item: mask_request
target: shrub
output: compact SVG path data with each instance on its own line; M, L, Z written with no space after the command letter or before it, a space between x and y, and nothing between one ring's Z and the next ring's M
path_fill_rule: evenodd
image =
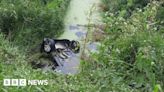
M42 0L37 0L31 1L27 0L21 1L23 0L2 0L0 3L0 14L1 12L0 19L0 26L1 32L5 33L8 38L10 38L10 40L15 42L17 44L21 45L22 47L25 46L31 46L37 43L42 39L45 37L58 37L63 31L63 18L66 12L67 6L68 8L69 2L71 0L52 0L46 2L48 3L44 5L42 2Z
M105 4L105 10L109 12L109 13L113 13L115 17L116 16L120 16L125 18L129 18L134 10L138 9L142 9L151 1L149 0L114 0L116 1L110 0L102 0L103 4Z
M127 19L124 18L120 16L106 15L105 15L104 19L105 23L109 26L105 31L109 34L104 41L102 46L100 49L100 53L93 56L95 61L92 61L92 64L86 64L89 66L85 67L88 71L92 70L95 72L99 71L104 72L101 76L102 77L106 77L103 79L107 80L111 80L107 82L111 85L115 84L114 86L110 87L110 88L104 85L103 88L107 88L108 90L117 91L122 91L129 92L129 90L132 90L136 92L149 92L153 91L155 86L160 85L163 89L164 85L164 78L162 77L164 73L163 68L162 70L164 64L163 62L164 58L163 53L164 55L164 48L163 33L161 33L162 29L157 29L158 25L157 22L156 15L160 6L159 7L159 2L152 2L148 4L150 5L144 6L143 11L139 10L141 9L133 11L131 16ZM123 86L126 88L121 88ZM96 73L95 76L97 76ZM89 69L87 68L90 67ZM115 83L116 80L116 84Z

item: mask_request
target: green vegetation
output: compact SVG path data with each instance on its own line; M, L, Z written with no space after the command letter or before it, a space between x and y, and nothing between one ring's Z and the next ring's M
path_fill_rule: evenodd
M65 12L65 10L69 0L54 0L56 1L47 0L49 1L46 5L41 2L37 3L36 4L37 0L30 1L29 4L21 1L22 0L10 0L1 0L0 11L0 30L4 33L0 35L0 80L5 78L15 78L38 79L48 79L50 84L47 86L37 86L15 87L8 87L0 86L0 92L24 92L25 90L28 92L73 92L118 92L160 92L164 91L164 32L164 11L163 6L164 4L162 0L155 1L149 0L103 0L103 13L102 11L103 20L107 27L104 31L108 34L106 38L102 41L102 45L98 54L93 54L91 60L92 61L82 61L81 66L81 72L76 75L64 75L52 72L53 71L44 72L43 70L39 69L36 70L31 68L31 66L28 62L29 60L25 52L19 48L26 45L35 44L45 36L51 37L57 36L62 33L62 17L64 16L64 12L60 12L63 8ZM22 4L15 5L20 2ZM15 47L15 43L19 45ZM29 0L24 0L27 2ZM59 7L58 5L63 5ZM0 83L3 84L1 80ZM50 34L55 33L52 35Z
M134 10L130 12L131 14L128 18L124 18L124 16L122 16L122 12L128 12L126 7L122 6L118 6L119 8L119 12L117 17L114 13L109 12L110 10L105 11L104 16L104 21L109 27L105 30L109 35L104 41L104 46L101 47L100 54L96 55L97 58L98 56L98 61L102 61L103 65L106 65L106 69L114 71L115 75L110 77L115 79L113 80L118 82L117 83L119 86L121 83L121 86L118 88L112 90L117 90L119 89L126 92L130 89L131 90L142 92L152 92L155 86L159 84L163 89L164 87L164 78L162 77L164 74L163 68L164 66L164 61L163 63L164 57L164 42L163 25L162 23L164 19L161 15L164 15L163 11L158 8L163 8L162 4L164 3L162 2L151 1L150 3L144 4L142 4L147 6L133 9ZM106 4L112 7L112 4L106 2L111 1L109 0L103 0L107 3ZM135 2L137 0L128 0L130 1L134 1L132 5L136 5ZM122 84L126 87L122 88L121 89ZM111 89L113 88L108 88Z
M63 30L63 18L64 16L70 0L49 0L46 5L44 4L43 3L44 0L31 0L33 1L25 0L1 0L0 5L0 14L1 12L0 19L0 27L1 31L5 34L8 39L22 46L22 47L27 46L29 46L37 44L45 37L56 37L63 33L62 28Z
M102 7L104 11L107 11L114 14L114 16L121 16L125 18L127 18L132 15L132 13L135 9L140 8L140 9L145 7L151 0L114 0L116 1L110 0L102 0L103 3L106 4L104 7Z

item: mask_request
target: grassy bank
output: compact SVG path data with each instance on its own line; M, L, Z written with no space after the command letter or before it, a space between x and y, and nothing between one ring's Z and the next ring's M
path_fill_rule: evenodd
M31 64L29 64L30 59L28 58L32 56L27 56L26 48L27 49L32 49L35 45L39 44L44 37L58 37L62 32L63 34L63 20L67 10L70 0L35 0L31 1L27 0L0 0L0 43L0 81L0 92L25 92L23 91L32 92L39 91L52 92L55 90L59 89L62 85L57 85L58 81L63 79L65 79L63 77L58 74L51 73L51 71L45 74L42 70L38 70L32 69ZM3 79L7 79L5 78L9 78L42 79L47 79L50 81L54 80L53 84L54 85L50 84L47 86L29 86L20 88L18 87L4 87L3 84Z

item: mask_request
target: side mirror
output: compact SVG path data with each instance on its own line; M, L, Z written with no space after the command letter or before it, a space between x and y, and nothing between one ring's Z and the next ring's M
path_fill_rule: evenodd
M46 41L47 39L48 38L44 38L43 41Z

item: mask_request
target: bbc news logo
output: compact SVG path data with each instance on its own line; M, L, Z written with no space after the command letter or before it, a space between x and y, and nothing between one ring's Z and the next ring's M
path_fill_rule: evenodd
M4 79L3 81L3 85L6 86L21 86L34 85L48 85L48 80L33 80L19 79Z

